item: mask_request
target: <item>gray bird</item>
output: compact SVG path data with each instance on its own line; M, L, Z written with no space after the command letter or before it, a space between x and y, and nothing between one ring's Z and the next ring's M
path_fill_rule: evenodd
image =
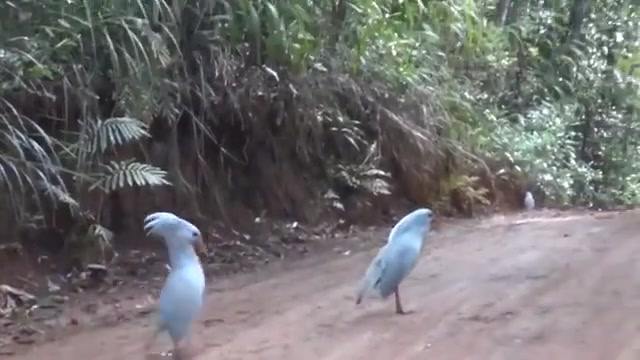
M527 211L530 211L534 209L535 207L535 201L531 192L527 191L524 198L524 206Z
M173 359L183 359L187 336L191 326L201 309L203 301L205 285L205 276L195 248L206 254L206 249L199 229L189 222L171 213L165 212L158 212L148 215L144 220L144 229L147 235L154 235L163 239L168 251L170 271L161 290L158 305L158 323L149 341L145 347L147 354L158 335L164 331L168 332L173 344Z
M391 293L395 293L396 314L406 314L402 306L399 291L399 285L415 266L420 255L425 235L429 230L432 218L432 210L425 208L420 208L403 217L391 230L387 243L380 250L367 269L357 293L356 305L360 304L364 296L370 293L377 293L382 299L386 299Z

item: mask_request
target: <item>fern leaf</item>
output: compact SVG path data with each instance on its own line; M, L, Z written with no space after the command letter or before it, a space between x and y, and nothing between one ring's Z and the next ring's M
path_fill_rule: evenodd
M89 190L97 188L101 188L104 192L109 193L122 188L131 187L170 185L171 183L165 179L168 172L152 165L136 162L132 160L117 162L112 161L107 165L102 165L104 172L98 176L98 180L92 184Z
M102 153L111 148L139 140L144 137L148 137L147 125L143 122L134 118L124 117L117 117L98 122L91 129L88 140L90 149L93 153L98 152Z

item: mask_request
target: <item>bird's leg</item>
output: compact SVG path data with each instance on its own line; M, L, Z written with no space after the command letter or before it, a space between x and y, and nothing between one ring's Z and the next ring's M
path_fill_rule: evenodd
M160 333L161 329L160 327L157 327L153 332L149 338L143 349L143 352L144 350L145 354L149 354L151 348L155 342L159 333Z
M186 360L185 354L183 349L179 347L175 347L172 352L172 359L175 360Z
M185 360L189 359L188 348L188 342L187 338L183 338L183 340L179 341L178 342L174 344L174 348L172 352L172 356L174 360Z
M396 314L405 314L404 310L402 306L400 297L399 293L399 289L397 286L394 292L395 296Z
M399 293L399 289L397 286L394 292L395 296L396 312L396 314L403 315L409 314L413 312L414 311L405 311L402 306L400 297Z

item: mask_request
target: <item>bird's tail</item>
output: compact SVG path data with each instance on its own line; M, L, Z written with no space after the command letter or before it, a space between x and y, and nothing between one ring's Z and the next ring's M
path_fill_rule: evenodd
M365 296L375 289L379 281L381 274L381 268L377 258L370 264L370 265L367 269L363 278L361 281L357 292L356 305L360 304Z
M354 304L358 305L361 303L365 295L370 291L370 287L365 283L366 279L367 278L364 278L357 292L356 303Z
M362 301L362 296L360 294L357 296L356 303L354 304L359 305Z
M364 297L371 293L374 289L377 283L377 279L373 279L368 276L367 277L368 273L361 281L361 283L358 289L356 299L356 305L359 305L362 301Z

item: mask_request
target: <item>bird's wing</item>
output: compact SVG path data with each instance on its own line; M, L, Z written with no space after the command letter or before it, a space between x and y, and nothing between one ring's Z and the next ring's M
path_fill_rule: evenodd
M404 278L409 274L416 264L420 254L420 249L412 246L393 246L388 248L382 258L382 271L375 287L379 292L382 298L385 298L395 291Z
M367 269L359 287L357 295L357 303L361 302L362 298L374 289L378 291L383 298L391 294L400 283L414 267L420 254L420 249L413 246L403 246L403 243L389 243L382 247Z

